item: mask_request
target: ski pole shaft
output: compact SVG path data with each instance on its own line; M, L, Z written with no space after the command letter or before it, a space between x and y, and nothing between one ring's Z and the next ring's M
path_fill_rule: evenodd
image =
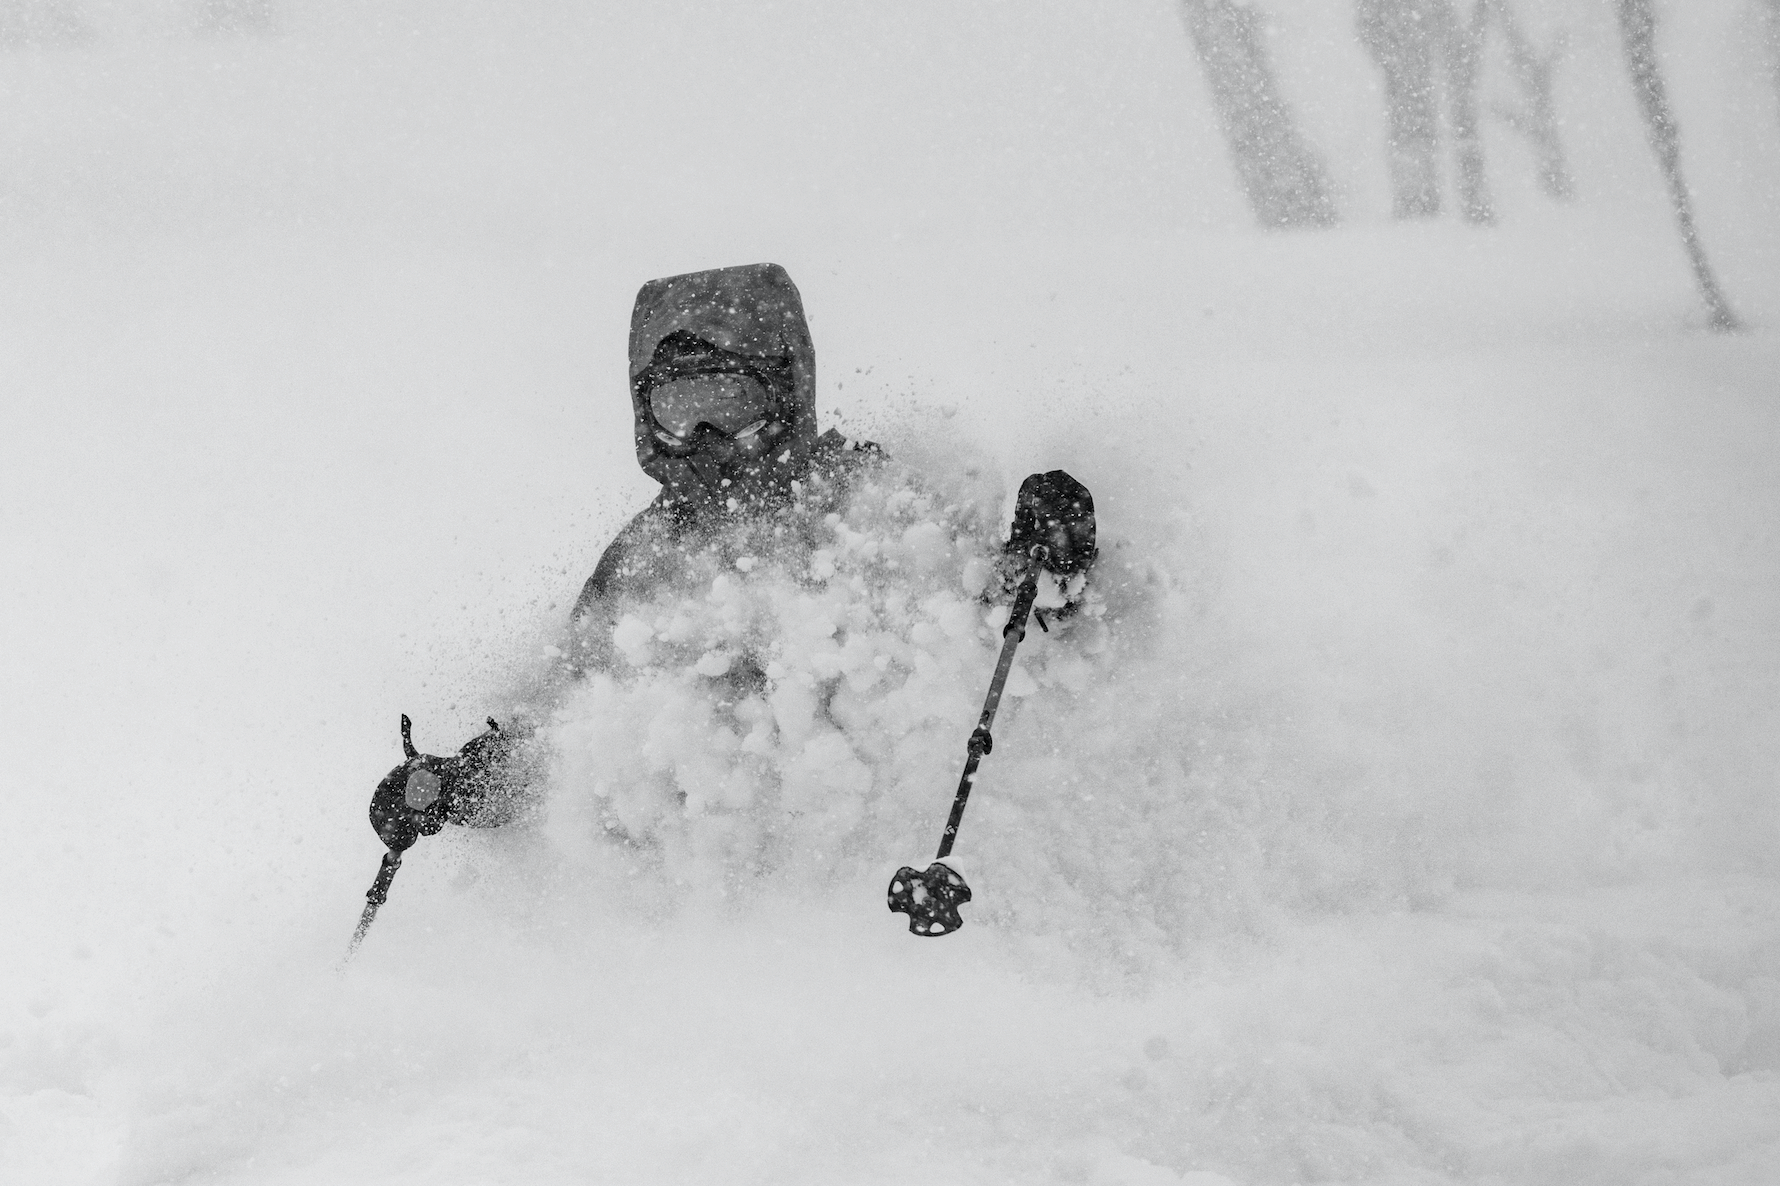
M355 955L375 918L378 909L387 899L389 889L395 875L401 864L400 854L393 849L386 852L381 860L378 875L366 895L367 902L342 964L350 960Z
M942 859L951 853L981 758L991 752L993 744L991 729L1018 644L1023 640L1026 624L1036 596L1038 569L1034 564L1017 591L1004 632L1004 643L977 726L968 743L968 756L936 857Z

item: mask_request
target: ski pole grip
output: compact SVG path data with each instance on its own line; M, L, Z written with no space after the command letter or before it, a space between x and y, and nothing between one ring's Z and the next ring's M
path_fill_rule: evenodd
M1097 556L1096 523L1092 496L1085 486L1061 469L1033 474L1023 481L1017 496L1015 514L1008 546L1013 553L1039 563L1063 577L1088 571Z

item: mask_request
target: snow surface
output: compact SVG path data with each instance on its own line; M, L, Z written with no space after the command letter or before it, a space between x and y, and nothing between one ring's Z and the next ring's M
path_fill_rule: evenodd
M1562 90L1581 201L1545 205L1524 147L1498 122L1485 130L1501 226L1390 225L1374 86L1337 6L1273 0L1284 84L1342 189L1341 229L1274 236L1250 228L1177 15L1169 4L830 4L94 3L76 39L39 2L9 8L0 130L0 369L8 399L0 482L0 708L12 731L0 787L0 1182L1047 1182L1168 1186L1302 1182L1759 1183L1780 1178L1780 544L1780 112L1753 5L1669 5L1663 35L1706 243L1749 334L1706 333L1601 4L1528 5L1577 31ZM653 488L634 466L622 378L629 303L645 278L764 258L788 267L812 313L824 420L885 444L895 467L827 531L824 553L709 571L623 628L635 665L575 691L551 726L556 765L533 823L421 841L351 970L335 970L380 852L363 812L409 712L424 750L460 745L541 664L602 545ZM1105 547L1097 616L1030 640L959 843L976 897L957 936L916 941L881 900L890 870L930 857L995 651L975 589L1020 475L1062 465L1095 490ZM726 663L776 664L766 696L737 700ZM655 839L645 851L611 843L609 821Z

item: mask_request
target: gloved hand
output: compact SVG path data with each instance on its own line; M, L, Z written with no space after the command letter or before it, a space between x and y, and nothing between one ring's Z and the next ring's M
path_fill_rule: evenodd
M1085 486L1061 469L1026 477L1018 494L1010 541L1006 544L1009 558L1022 568L1034 560L1062 579L1086 574L1097 558L1096 525L1092 496Z
M497 768L506 751L506 740L494 718L488 720L489 730L466 743L457 754L445 757L419 753L412 744L410 718L401 716L401 734L406 761L392 770L379 784L373 794L369 809L370 822L383 843L398 855L422 837L437 834L446 823L465 823L487 798L495 782Z

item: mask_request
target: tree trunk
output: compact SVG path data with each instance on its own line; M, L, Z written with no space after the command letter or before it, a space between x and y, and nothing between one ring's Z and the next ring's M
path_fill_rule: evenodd
M1478 0L1468 21L1460 22L1453 13L1446 32L1446 61L1450 116L1455 143L1459 199L1463 218L1474 225L1489 225L1494 220L1479 132L1477 90L1487 11L1486 0Z
M1553 93L1555 66L1567 47L1563 34L1556 36L1550 49L1541 56L1519 25L1507 0L1482 0L1497 16L1507 42L1510 64L1523 99L1520 109L1498 107L1495 112L1531 142L1535 154L1538 182L1545 195L1565 202L1573 198L1574 188L1558 130Z
M1444 0L1358 0L1357 32L1384 75L1387 121L1388 164L1393 196L1393 217L1400 219L1436 217L1442 208L1439 163L1439 116L1435 66L1441 49Z
M1198 56L1207 73L1218 118L1235 164L1241 188L1261 225L1269 227L1329 226L1338 221L1323 165L1299 133L1281 94L1267 51L1263 19L1257 10L1238 0L1183 0L1184 15Z
M1698 286L1709 311L1712 328L1724 331L1740 329L1741 325L1723 297L1705 255L1692 212L1690 195L1680 167L1679 131L1669 103L1654 44L1655 21L1652 0L1617 0L1617 13L1634 92L1646 123L1647 133L1667 183L1676 220Z
M1767 0L1765 15L1766 32L1765 39L1769 67L1776 94L1776 99L1780 101L1780 0ZM1780 115L1780 106L1775 111Z

